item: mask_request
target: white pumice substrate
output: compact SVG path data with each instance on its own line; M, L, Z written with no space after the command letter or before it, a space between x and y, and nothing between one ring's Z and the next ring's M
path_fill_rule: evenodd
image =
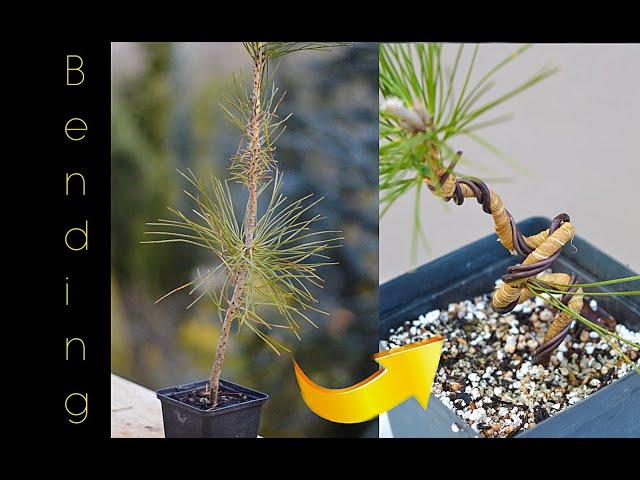
M542 340L554 313L538 298L521 303L511 314L499 315L491 310L489 294L473 299L450 304L446 310L432 310L390 331L387 339L380 342L380 350L387 350L438 335L445 337L442 355L432 391L444 404L469 423L483 437L509 437L534 426L547 418L560 412L628 373L631 368L612 347L596 333L587 329L580 323L574 322L568 336L551 357L549 365L532 365L532 354ZM640 342L640 333L629 330L619 323L615 328L617 335L636 343ZM639 352L623 343L621 350L637 364ZM589 302L589 308L597 314L597 302Z

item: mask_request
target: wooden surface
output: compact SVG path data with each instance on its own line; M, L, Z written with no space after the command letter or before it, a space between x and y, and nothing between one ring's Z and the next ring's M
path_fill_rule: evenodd
M164 433L161 406L154 392L134 383L112 374L111 379L111 438L164 438Z

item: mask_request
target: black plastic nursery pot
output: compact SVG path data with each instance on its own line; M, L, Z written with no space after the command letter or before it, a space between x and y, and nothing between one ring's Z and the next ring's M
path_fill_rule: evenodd
M380 339L385 339L391 329L429 310L447 308L447 304L475 297L493 291L495 280L503 275L507 267L518 262L518 258L512 256L497 242L494 234L468 245L380 286L380 314L379 333ZM625 376L613 382L563 411L520 433L516 437L640 437L640 375L632 371ZM457 415L432 394L426 413L413 398L389 411L388 420L394 437L477 437L478 435L465 420ZM575 272L583 283L636 275L631 270L576 235L573 241L576 251L567 246L552 267L554 271ZM640 330L640 302L637 297L598 297L598 304L620 323L631 329ZM531 235L549 227L551 220L541 217L532 217L518 224L524 235Z
M208 379L198 382L161 389L156 392L157 398L161 401L165 434L165 438L256 438L258 434L262 407L269 397L268 395L224 380L220 380L221 387L228 391L242 394L249 398L244 402L216 409L203 410L176 399L177 395L199 390L209 384Z

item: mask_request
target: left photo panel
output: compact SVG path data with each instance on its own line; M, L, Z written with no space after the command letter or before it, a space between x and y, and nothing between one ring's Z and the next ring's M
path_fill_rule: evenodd
M374 43L111 43L111 438L182 437L378 437L378 420L350 423L327 421L305 403L304 393L351 388L377 371L378 365L370 356L378 351L378 45Z

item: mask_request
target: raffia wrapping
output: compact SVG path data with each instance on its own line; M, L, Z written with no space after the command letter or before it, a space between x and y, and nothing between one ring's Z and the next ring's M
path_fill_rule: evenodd
M567 285L571 281L571 277L569 274L557 272L558 273L545 273L537 275L536 279L541 281L550 283L555 284L562 284ZM518 303L521 303L533 297L533 293L527 289L523 289L519 298ZM558 286L553 289L560 290L566 290L566 288Z
M522 264L527 265L548 258L573 238L574 233L574 229L570 222L565 222L554 233L541 242L535 250L525 258ZM520 298L521 292L524 288L527 278L521 280L509 283L503 283L497 288L493 295L492 303L499 308L503 308Z
M569 222L565 222L551 235L547 229L524 239L529 247L535 249L522 261L525 266L550 257L572 239L575 233L573 225ZM501 197L489 188L491 214L493 218L496 233L501 244L514 255L513 234L509 217ZM502 284L493 293L492 304L499 308L504 308L517 300L521 303L532 296L528 289L524 288L527 278L521 280ZM442 184L434 186L430 178L426 178L425 182L431 187L434 194L439 197L450 198L454 195L457 180L454 174L450 173ZM544 342L549 341L557 335L572 321L572 316L560 310L556 315L545 335ZM570 280L570 275L562 273L542 274L539 279L561 284L567 284ZM575 312L580 312L583 305L583 291L580 287L568 302L568 307ZM475 193L468 185L459 184L462 193L465 198L475 198ZM441 168L433 168L436 175L440 178L444 172ZM436 157L434 164L439 165L439 155L432 151L432 157ZM559 291L567 288L558 287Z
M490 207L496 233L501 244L513 254L514 250L512 233L510 220L503 202L501 198L496 192L489 188L490 196ZM425 182L432 187L435 195L440 197L449 198L453 196L455 189L457 179L455 175L451 173L439 187L433 186L432 182L430 178L426 178ZM536 248L547 239L549 230L547 229L537 234L524 239L531 248ZM461 191L465 198L475 198L474 192L468 185L460 184ZM438 176L443 175L441 171Z
M544 343L548 342L560 333L573 319L569 314L563 311L559 311L548 328L544 338ZM567 285L571 280L571 275L564 273L549 273L539 275L536 278L544 282L548 282L554 284L563 284ZM583 306L583 289L579 287L571 297L567 305L574 312L580 313ZM518 303L522 303L534 295L527 289L523 289L520 295ZM555 289L565 291L569 287L555 286Z
M563 330L574 319L571 315L563 311L559 311L545 334L544 341L545 343L551 340ZM583 306L583 292L582 288L578 288L575 295L572 295L568 303L568 308L575 312L580 313Z

